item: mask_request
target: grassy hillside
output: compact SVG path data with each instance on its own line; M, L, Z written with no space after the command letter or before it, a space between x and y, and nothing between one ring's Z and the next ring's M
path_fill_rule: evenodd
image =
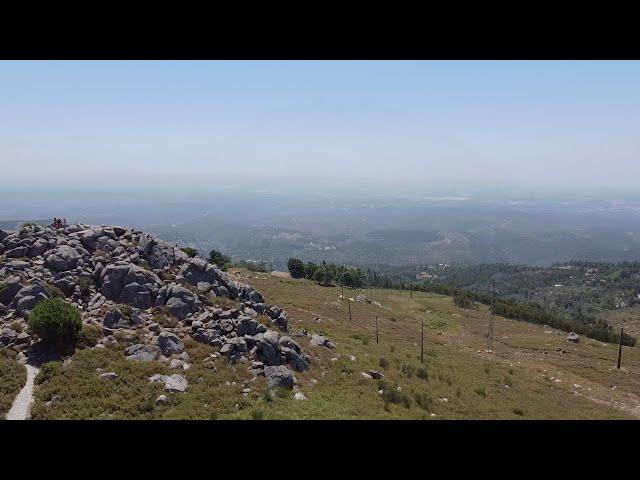
M456 307L449 297L423 293L410 297L407 291L374 291L372 296L381 306L352 301L352 318L350 322L347 305L339 299L340 288L324 287L308 281L273 277L244 270L233 276L258 288L271 304L283 306L290 315L290 329L322 333L338 345L335 350L309 346L308 338L296 339L312 357L312 369L296 374L300 390L308 399L296 400L293 392L282 392L275 399L267 396L263 377L252 382L246 364L231 365L223 358L203 363L204 358L215 351L212 347L185 340L192 367L184 372L170 371L167 365L154 362L140 364L124 360L120 348L78 351L69 365L48 364L39 376L33 418L66 418L337 419L596 419L635 418L640 415L640 355L637 348L624 348L622 371L615 370L616 346L583 338L579 345L565 341L566 334L540 326L496 317L494 354L485 352L488 315L485 307L467 310ZM170 393L167 405L155 406L155 398L164 392L161 384L147 382L153 373L182 373L190 382L186 393ZM420 320L425 319L425 362L420 364ZM361 373L374 369L384 373L384 380L365 379ZM116 372L120 377L110 381L98 378L98 372ZM375 337L375 315L379 325L379 345ZM344 295L355 299L358 292L350 290ZM245 386L252 390L245 396L241 393Z
M3 355L4 352L0 351L0 419L4 419L12 404L15 397L23 386L26 380L26 368L13 359L8 356Z

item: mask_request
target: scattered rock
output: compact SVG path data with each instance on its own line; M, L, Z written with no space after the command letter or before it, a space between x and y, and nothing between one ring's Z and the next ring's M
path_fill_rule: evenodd
M144 362L148 361L152 361L158 358L160 354L160 348L153 345L136 344L128 347L123 351L127 359L129 359Z
M188 386L188 381L184 376L176 374L168 376L165 382L165 389L168 391L183 392L187 390Z
M572 332L566 337L567 342L568 341L574 343L578 343L580 342L580 338L576 333Z

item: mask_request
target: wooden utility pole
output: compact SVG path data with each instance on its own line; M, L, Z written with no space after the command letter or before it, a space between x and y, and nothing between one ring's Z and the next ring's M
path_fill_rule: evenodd
M424 320L422 320L421 323L421 363L424 363Z
M375 318L376 328L376 344L380 343L379 342L378 322L378 319L377 314Z
M348 300L349 314L349 318L350 322L352 320L351 309L351 302L352 301Z
M412 294L413 290L412 286L410 286L410 296L412 299Z
M619 345L617 361L617 369L621 369L621 364L622 344L622 340L623 332L624 320L621 326L620 333Z

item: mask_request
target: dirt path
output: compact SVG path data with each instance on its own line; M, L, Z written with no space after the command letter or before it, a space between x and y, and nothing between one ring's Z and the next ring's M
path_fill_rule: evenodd
M26 365L27 371L27 378L24 386L16 397L11 408L6 416L6 420L24 420L28 418L31 404L33 400L34 379L40 369L28 364Z

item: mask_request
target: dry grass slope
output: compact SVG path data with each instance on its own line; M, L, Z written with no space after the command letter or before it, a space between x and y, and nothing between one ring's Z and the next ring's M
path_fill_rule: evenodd
M26 368L13 359L0 353L0 419L4 419L12 404L15 397L25 384L26 380Z
M246 364L230 365L220 357L208 368L201 361L215 349L187 340L185 344L193 367L183 373L189 381L188 392L168 394L168 404L156 407L154 400L164 391L162 385L148 382L147 377L155 373L171 373L166 364L154 362L140 364L125 360L120 350L80 350L66 368L59 364L44 368L38 380L33 418L309 419L601 419L636 418L640 413L640 355L637 348L624 348L622 370L615 369L617 347L583 338L580 344L567 343L565 334L540 326L496 317L494 353L486 353L487 309L458 309L449 297L420 293L409 297L408 292L376 290L371 297L382 305L351 302L353 321L349 321L347 303L339 300L340 289L320 286L308 281L274 277L242 270L236 278L255 286L271 303L284 307L290 315L290 328L326 334L338 347L334 350L310 346L307 337L299 341L312 356L312 369L297 375L299 387L308 400L295 400L291 391L272 398L265 394L265 379L252 381ZM425 364L420 364L420 321L425 320ZM119 377L112 381L98 379L96 368L118 373ZM360 373L373 369L384 372L384 380L365 379ZM380 343L376 345L374 316L378 316ZM345 296L356 299L358 292L345 290ZM246 397L241 393L245 386L252 389Z

